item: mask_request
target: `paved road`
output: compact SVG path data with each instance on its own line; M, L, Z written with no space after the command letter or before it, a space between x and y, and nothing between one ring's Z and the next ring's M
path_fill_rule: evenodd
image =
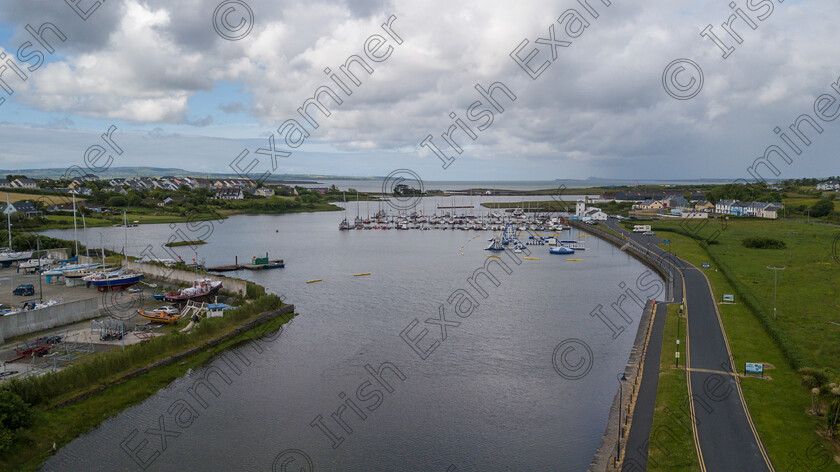
M661 357L661 352L666 314L668 304L658 302L654 316L653 324L643 367L641 384L639 388L636 404L626 446L623 470L646 470L649 440L651 432L659 374L659 361ZM631 464L637 468L632 469Z
M649 250L657 257L668 260L678 270L674 285L684 285L687 322L686 360L689 397L693 400L686 406L694 420L692 426L700 464L702 471L775 471L749 415L733 362L725 333L708 280L700 270L656 247L661 241L654 237L630 233L618 226L614 219L607 222L611 228L629 237L635 245ZM652 401L648 396L638 401ZM651 358L658 367L658 358Z

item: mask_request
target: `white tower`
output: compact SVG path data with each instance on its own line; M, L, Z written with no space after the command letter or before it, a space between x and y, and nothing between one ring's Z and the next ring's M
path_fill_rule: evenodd
M576 213L575 211L576 216L582 217L585 214L586 210L586 205L584 201L585 200L577 200L576 205Z

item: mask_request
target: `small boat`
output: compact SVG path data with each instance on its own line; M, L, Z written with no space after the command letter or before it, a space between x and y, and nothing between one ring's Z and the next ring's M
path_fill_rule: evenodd
M563 245L557 245L559 246L550 247L549 249L549 253L552 254L560 254L565 255L574 253L574 250L567 247Z
M201 301L210 298L218 293L222 286L222 282L217 280L213 280L209 278L197 278L191 287L184 288L173 292L167 292L164 297L164 300L177 303L185 303L189 301Z
M161 293L155 293L152 295L154 299L160 301L164 300L165 296L165 294Z
M54 261L50 256L46 256L39 259L30 259L24 262L19 263L19 269L30 269L45 268L52 264Z
M504 251L505 248L503 242L499 239L493 239L493 240L485 249L485 250L494 251Z
M177 322L180 318L180 313L177 308L170 306L164 306L156 309L149 313L143 310L138 310L137 313L142 317L154 323L171 324Z

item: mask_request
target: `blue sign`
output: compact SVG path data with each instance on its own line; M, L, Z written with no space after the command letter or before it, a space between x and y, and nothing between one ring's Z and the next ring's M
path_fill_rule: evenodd
M706 262L702 263L702 268L710 268L710 264L711 263Z
M664 244L671 244L671 241L667 239L665 239L664 242Z
M745 366L745 371L746 373L763 375L763 364L761 363L751 363L747 362Z

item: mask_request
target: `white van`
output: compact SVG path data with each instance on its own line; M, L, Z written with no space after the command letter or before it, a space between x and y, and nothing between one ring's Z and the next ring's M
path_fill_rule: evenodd
M632 231L634 233L641 233L650 232L651 230L651 226L649 225L634 225L634 227Z

